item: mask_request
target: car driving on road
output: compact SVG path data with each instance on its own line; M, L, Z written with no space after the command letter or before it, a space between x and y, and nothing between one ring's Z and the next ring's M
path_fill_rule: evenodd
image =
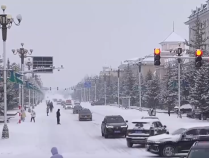
M191 147L189 152L188 155L189 156L183 156L181 157L188 158L208 158L209 156L209 141L205 141L199 142L198 141L194 143L192 147Z
M110 116L105 116L104 120L102 121L101 130L102 136L105 136L103 137L108 138L110 136L117 136L115 135L122 136L126 136L128 126L127 123L129 121L125 121L123 117L119 115L114 115Z
M189 151L193 144L197 141L209 141L209 127L208 123L200 123L196 124L192 123L192 124L185 127L180 128L175 131L171 134L161 134L163 135L149 137L147 140L147 151L151 152L152 153L160 155L162 157L171 157L178 153L184 153Z
M79 120L79 121L84 120L88 120L92 121L92 114L90 110L88 109L83 109L79 111L79 116L78 114Z
M82 106L78 105L77 105L73 107L73 114L80 114L78 113L82 110Z
M167 132L166 126L163 126L161 122L159 120L155 119L135 119L137 120L133 120L131 125L129 125L129 127L127 131L126 142L127 140L127 145L128 147L132 147L135 144L139 144L143 146L145 146L147 142L147 138L151 136L156 135L163 134Z

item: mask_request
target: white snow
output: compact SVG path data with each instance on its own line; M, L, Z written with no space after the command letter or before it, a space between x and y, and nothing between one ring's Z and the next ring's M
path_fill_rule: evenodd
M162 42L160 43L174 42L185 42L185 39L184 39L180 36L174 32L173 32Z
M132 148L127 148L125 138L112 138L106 139L101 136L101 123L106 115L120 115L130 122L134 119L139 119L143 116L147 116L148 115L146 111L141 112L134 109L124 109L113 106L92 106L88 103L81 103L82 106L91 110L93 115L93 121L78 122L78 115L72 114L72 110L65 110L59 105L54 104L55 108L54 111L48 116L46 116L46 108L45 101L35 108L36 116L36 123L30 122L30 116L27 112L26 122L17 125L18 117L14 119L8 125L10 133L10 138L6 140L0 140L0 157L5 158L14 158L18 157L25 158L43 158L50 157L51 155L50 151L53 146L57 147L60 153L66 158L91 158L113 158L118 157L125 158L145 158L153 154L147 152L144 148L137 148L137 146ZM157 117L161 120L162 124L167 126L169 131L171 132L181 127L194 123L199 123L203 121L186 118L180 119L174 114L169 117L167 114L163 114L157 113ZM56 112L59 107L61 110L61 125L56 124ZM0 129L3 129L3 124L0 124Z

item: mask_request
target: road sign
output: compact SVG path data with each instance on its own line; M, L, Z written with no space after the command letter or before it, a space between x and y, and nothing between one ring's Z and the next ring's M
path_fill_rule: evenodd
M84 85L85 88L91 88L91 82L85 82Z
M42 68L51 68L53 65L53 57L47 56L49 57L45 56L38 56L36 57L32 57L33 59L33 69L38 69L40 70L36 70L33 72L38 73L53 73L53 69L40 69Z

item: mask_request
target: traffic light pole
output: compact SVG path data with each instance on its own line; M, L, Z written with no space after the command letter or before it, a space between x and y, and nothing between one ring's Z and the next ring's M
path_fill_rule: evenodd
M181 116L180 110L181 104L181 82L180 84L181 80L180 76L181 74L181 59L196 59L197 57L187 57L181 56L182 52L182 48L179 48L173 52L177 53L177 56L160 56L160 52L161 53L159 49L154 49L159 51L157 51L157 54L155 51L155 56L148 56L150 57L154 57L156 61L156 55L159 55L158 62L156 65L160 65L160 58L173 58L178 60L178 114L179 118L183 118ZM201 57L201 61L202 59L207 60L209 59L209 57ZM174 51L162 51L165 53L171 53ZM197 52L201 55L198 56L202 56L201 52ZM198 66L199 67L202 65ZM199 51L201 51L200 49ZM195 55L197 56L197 54Z

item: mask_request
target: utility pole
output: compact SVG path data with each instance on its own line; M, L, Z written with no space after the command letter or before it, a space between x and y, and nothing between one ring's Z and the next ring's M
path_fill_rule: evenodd
M118 105L120 109L120 69L118 67Z
M178 60L178 102L179 106L178 104L179 110L179 117L182 118L180 113L181 101L181 84L180 86L181 82L181 78L180 77L181 73L180 69L181 71L181 59L180 58L176 59ZM182 48L178 48L177 53L178 57L183 56L181 55L182 53Z
M18 23L15 22L11 15L5 13L5 11L7 7L4 5L2 5L1 8L3 12L3 14L0 14L0 28L2 31L3 49L3 67L4 71L3 72L4 76L3 80L4 90L4 124L2 134L2 138L4 139L8 139L9 137L9 130L7 124L7 76L6 59L6 48L7 32L12 26L12 24L19 26L22 20L22 16L20 15L17 16Z
M32 61L31 63L30 59L28 59L28 63L27 61L26 66L28 66L28 70L30 70L32 65ZM29 87L29 106L31 109L31 96L30 92L31 92Z
M31 48L28 52L28 50L24 48L23 49L24 43L21 43L21 47L22 46L19 50L18 48L17 51L14 49L12 49L13 54L16 55L18 54L20 56L21 60L21 70L23 74L24 72L24 59L27 55L27 54L31 55L33 51ZM24 85L23 83L21 86L21 104L22 108L25 108L24 103ZM24 83L24 75L22 75L22 82Z

